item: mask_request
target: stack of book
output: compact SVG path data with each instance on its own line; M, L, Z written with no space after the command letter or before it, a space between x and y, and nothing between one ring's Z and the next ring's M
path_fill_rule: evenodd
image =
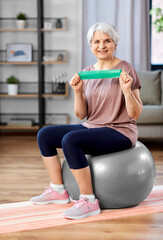
M7 125L8 123L8 126L24 126L28 127L32 126L34 122L33 119L21 118L22 119L18 118L12 118L8 121Z

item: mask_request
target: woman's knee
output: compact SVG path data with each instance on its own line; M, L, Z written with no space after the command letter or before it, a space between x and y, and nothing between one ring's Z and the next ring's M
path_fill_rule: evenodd
M63 136L61 144L62 144L62 148L64 149L65 148L69 146L67 145L70 145L73 141L72 135L70 131L69 133L67 133Z
M53 156L57 154L56 147L57 147L57 143L54 137L54 131L49 127L45 127L41 129L40 129L37 135L37 139L40 150L42 155L45 156Z
M78 169L83 168L89 165L88 164L88 163L83 152L80 147L80 136L74 131L75 132L70 132L64 135L64 136L62 139L62 146L65 157L68 163L70 168L73 169Z
M51 131L50 127L44 127L42 128L41 128L37 134L37 140L39 145L42 144L47 144L52 142L52 138L54 138L54 132L52 135L52 129Z
M45 139L45 135L48 135L46 134L47 130L47 127L43 127L45 128L42 128L38 131L37 136L37 140L38 142L42 142L43 139Z
M75 147L80 147L80 142L79 144L80 138L80 136L74 131L67 133L63 136L61 144L62 144L62 148L65 149L73 149Z

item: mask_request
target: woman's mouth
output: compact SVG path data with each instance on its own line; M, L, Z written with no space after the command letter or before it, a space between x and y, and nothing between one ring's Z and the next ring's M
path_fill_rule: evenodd
M104 54L108 51L106 50L98 50L99 53Z

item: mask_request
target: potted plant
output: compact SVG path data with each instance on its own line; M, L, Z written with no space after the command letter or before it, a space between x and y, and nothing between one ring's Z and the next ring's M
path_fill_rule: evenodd
M11 95L17 95L18 93L18 89L19 81L16 77L12 76L10 76L10 77L6 79L6 80L8 87L8 94Z
M153 23L156 29L156 31L160 33L161 32L163 32L163 14L161 8L153 8L155 9L151 9L149 13L151 14L149 15L155 15L156 17L156 18Z
M62 22L61 18L58 18L56 21L56 28L62 28Z
M18 29L24 29L26 25L26 20L27 18L25 13L20 12L17 16L17 25Z

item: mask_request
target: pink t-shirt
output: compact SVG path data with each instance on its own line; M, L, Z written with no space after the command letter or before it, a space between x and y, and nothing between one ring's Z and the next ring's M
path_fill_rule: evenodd
M88 108L88 112L87 119L84 123L82 123L84 127L90 128L109 127L114 129L118 131L130 139L133 146L136 142L138 137L137 125L135 120L130 118L127 112L125 103L125 99L119 83L119 78L110 78L106 79L98 79L84 80L83 90L86 98L86 103ZM135 70L132 65L125 61L121 61L111 69L121 69L127 72L133 79L131 88L132 90L136 89L140 89L140 82L137 75ZM83 71L91 71L95 70L94 66L92 65L84 69Z

